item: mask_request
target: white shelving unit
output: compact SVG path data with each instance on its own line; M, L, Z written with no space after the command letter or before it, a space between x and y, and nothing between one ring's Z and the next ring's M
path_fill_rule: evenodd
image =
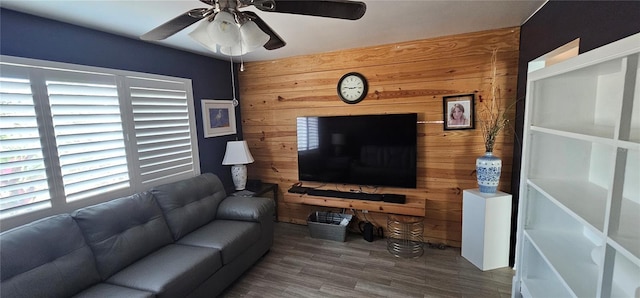
M514 297L640 297L640 33L529 74L528 80L517 238L516 267L512 292Z

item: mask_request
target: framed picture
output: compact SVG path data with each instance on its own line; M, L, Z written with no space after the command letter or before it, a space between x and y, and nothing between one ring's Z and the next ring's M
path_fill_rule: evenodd
M237 130L236 131L235 109L232 100L205 100L201 100L204 131L204 137L206 138L227 135L236 134Z
M474 93L465 95L447 96L443 97L444 123L444 130L475 129L475 118L474 97Z

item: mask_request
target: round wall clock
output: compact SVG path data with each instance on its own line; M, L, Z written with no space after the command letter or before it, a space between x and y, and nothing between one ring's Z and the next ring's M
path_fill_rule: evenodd
M337 90L338 94L343 101L350 104L354 104L359 102L363 100L367 95L368 90L368 86L366 78L361 74L356 72L352 72L346 74L340 78L337 86Z

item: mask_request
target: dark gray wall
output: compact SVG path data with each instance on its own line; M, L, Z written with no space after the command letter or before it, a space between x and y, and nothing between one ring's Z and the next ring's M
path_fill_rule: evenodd
M517 97L519 101L516 108L517 116L515 123L515 129L518 140L522 140L527 73L529 62L575 39L580 37L580 54L634 34L640 32L640 1L553 1L547 3L521 27L519 66ZM513 266L514 260L515 235L517 215L517 207L519 199L518 193L520 185L521 155L522 150L521 143L514 147L512 178L513 209L510 265Z

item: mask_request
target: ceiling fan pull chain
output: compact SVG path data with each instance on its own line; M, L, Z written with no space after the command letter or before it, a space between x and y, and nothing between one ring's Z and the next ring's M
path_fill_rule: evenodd
M235 108L239 103L237 99L236 100L235 86L235 82L233 65L233 61L232 56L229 56L230 60L232 83L232 91L233 97L232 102Z

